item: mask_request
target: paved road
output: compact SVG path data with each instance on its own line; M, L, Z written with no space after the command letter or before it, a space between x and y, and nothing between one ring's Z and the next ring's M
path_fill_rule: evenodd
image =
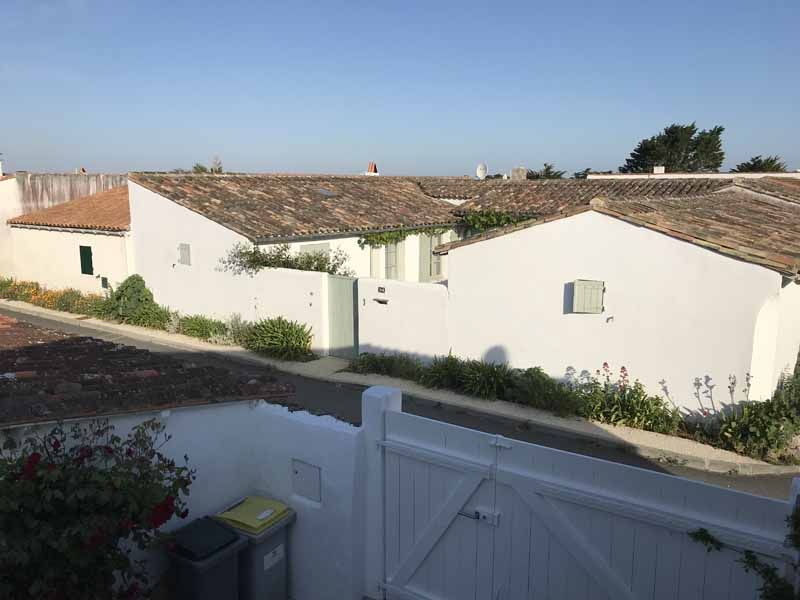
M671 464L664 464L633 455L627 452L581 439L570 438L562 434L541 428L527 426L517 421L475 413L410 396L404 396L402 409L406 412L524 441L657 471L751 493L786 500L790 491L792 475L745 476L710 473ZM325 382L272 370L272 374L280 381L294 384L297 393L292 402L292 406L317 414L329 414L357 425L361 422L360 397L364 387L356 385ZM156 353L163 353L189 361L214 365L245 373L262 373L269 368L213 354L189 351L90 328L86 324L74 325L0 308L0 313L43 327L80 335L88 335L113 342L134 346Z

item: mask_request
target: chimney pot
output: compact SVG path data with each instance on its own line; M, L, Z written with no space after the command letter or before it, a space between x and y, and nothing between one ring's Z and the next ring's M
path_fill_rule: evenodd
M512 169L511 178L512 181L523 181L527 179L527 167L516 167Z

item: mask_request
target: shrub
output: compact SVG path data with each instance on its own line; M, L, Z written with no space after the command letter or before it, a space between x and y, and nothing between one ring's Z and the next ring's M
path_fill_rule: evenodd
M425 368L419 360L413 357L405 355L362 353L349 364L349 371L365 374L372 373L417 381L421 379Z
M491 363L475 360L469 360L464 363L461 388L467 394L487 399L505 399L510 395L515 373L504 363Z
M311 343L312 337L311 328L304 324L288 320L282 317L260 320L254 324L245 342L245 347L255 352L284 360L298 360L307 359L312 356L311 349Z
M82 313L84 296L79 290L68 288L59 292L55 302L54 308L61 311L73 313Z
M687 423L686 428L697 440L755 458L773 461L797 460L789 456L788 450L793 438L800 433L800 375L797 374L781 382L771 398L761 402L752 402L748 401L727 407L712 418Z
M244 346L252 330L253 326L251 322L242 319L239 314L234 314L229 319L226 325L232 343L240 346Z
M38 283L12 280L9 286L8 286L5 298L18 301L31 302L35 297L41 293L41 288Z
M421 374L420 381L423 385L433 388L441 388L455 390L461 390L464 382L465 362L461 359L450 354L446 356L438 356L434 358L430 365L427 366Z
M114 290L106 303L102 308L105 317L125 323L165 330L170 320L171 313L168 309L157 304L154 300L152 292L147 288L143 279L140 275L131 275Z
M250 246L243 244L236 244L220 262L220 268L225 271L241 274L253 275L266 268L282 268L342 275L353 275L352 271L345 266L350 257L342 250L305 252L301 253L292 252L288 244L276 245L265 250L255 246Z
M536 408L550 411L562 416L578 414L581 412L581 402L577 394L567 385L556 380L549 376L539 367L535 367L519 371L514 378L513 385L507 400Z
M183 316L178 319L178 332L182 334L207 340L214 336L224 335L227 331L226 324L222 321L210 318L200 315L193 315L189 316Z
M619 379L612 383L609 366L604 362L602 373L586 382L579 384L574 388L580 399L581 404L580 409L582 416L599 422L620 425L662 433L671 434L677 431L682 419L678 410L670 406L660 397L648 395L640 382L634 381L631 385L626 368L621 367Z
M112 427L103 422L72 426L68 431L59 426L46 435L27 439L20 447L13 437L7 438L0 453L0 530L3 534L0 550L0 597L10 600L33 598L135 598L147 584L146 575L141 564L130 557L130 547L145 548L160 540L159 528L174 516L188 516L184 499L195 476L188 465L179 466L159 450L169 439L162 425L152 419L139 425L124 439L115 434Z

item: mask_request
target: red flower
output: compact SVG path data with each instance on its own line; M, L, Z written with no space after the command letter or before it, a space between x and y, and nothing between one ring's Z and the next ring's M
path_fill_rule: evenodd
M110 456L111 455L115 452L114 451L112 447L107 445L108 446L104 446L103 449L106 454Z
M189 510L188 509L184 509L179 515L181 519L185 519L187 518L189 514Z
M22 479L29 480L35 478L36 469L42 458L41 454L37 452L31 453L23 466L22 475Z
M167 496L163 501L155 505L152 509L149 517L150 525L154 528L159 528L171 518L175 512L174 500L175 500L173 496Z
M54 440L51 440L51 446L54 451L56 451L60 449L61 445L60 441L56 439L52 439Z
M134 453L131 447L126 450L126 456L128 457L132 457Z

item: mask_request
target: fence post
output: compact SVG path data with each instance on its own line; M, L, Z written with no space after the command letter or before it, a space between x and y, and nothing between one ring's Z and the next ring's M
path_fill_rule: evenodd
M382 386L375 386L367 389L362 395L362 426L364 450L364 516L363 530L364 584L364 595L373 598L384 598L381 586L385 579L384 568L385 551L384 546L384 471L383 450L379 443L385 439L385 412L390 411L402 412L402 393L399 389Z

